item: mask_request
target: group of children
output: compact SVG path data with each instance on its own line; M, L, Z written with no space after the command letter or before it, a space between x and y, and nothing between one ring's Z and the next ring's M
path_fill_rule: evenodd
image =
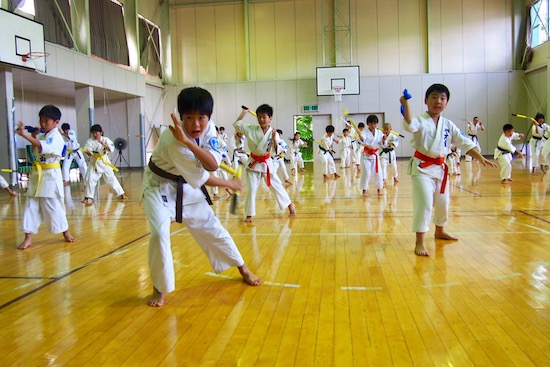
M175 278L171 248L170 222L185 223L191 234L208 258L213 269L219 273L231 267L237 267L246 283L256 287L262 280L248 269L233 239L222 225L209 204L209 196L204 185L240 190L244 186L238 178L230 179L211 175L225 158L235 167L242 163L246 169L246 185L245 222L250 223L256 214L256 196L259 185L264 179L281 209L288 209L290 218L296 215L295 207L276 172L278 164L271 154L279 155L282 150L290 148L293 172L303 168L299 148L305 144L296 133L289 147L281 144L281 133L271 127L273 108L265 104L256 109L257 123L245 123L243 119L249 111L245 107L233 125L236 132L231 141L233 155L230 159L220 147L220 141L224 139L211 120L214 102L210 92L198 87L184 88L178 96L178 116L171 115L174 125L162 133L144 173L141 197L150 226L148 258L153 288L148 304L157 308L164 304L166 294L175 290ZM481 155L476 142L463 135L454 123L442 116L450 97L448 88L441 84L434 84L425 92L426 113L412 117L406 97L402 96L400 101L404 109L404 129L413 135L411 142L415 152L408 165L408 173L412 178L413 198L413 230L416 234L415 253L419 256L429 256L424 239L434 210L435 238L445 240L457 240L444 230L448 220L449 194L446 159L453 145L486 166L497 167ZM23 250L31 245L31 235L37 233L42 217L49 224L51 233L63 233L65 240L71 242L77 240L69 232L63 199L63 178L59 163L65 141L57 127L62 113L53 105L43 107L39 114L42 133L37 139L25 133L22 122L18 124L17 133L33 144L37 154L36 170L30 175L27 201L23 218L24 242L18 247ZM377 190L381 190L383 185L382 160L393 166L398 140L392 136L391 125L385 124L382 131L377 129L378 118L373 114L367 117L367 130L363 123L356 127L356 141L360 148L361 187L364 195L368 195L368 183L373 175ZM87 170L96 178L111 168L106 153L113 150L112 141L102 136L101 127L94 125L91 138L82 150L92 158ZM347 151L344 164L351 164L349 130L339 139L334 136L334 128L329 125L319 145L324 159L324 177L338 177L332 154L332 144L340 140ZM499 155L497 159L503 167L506 163L506 155L513 153L515 148L499 143ZM515 138L513 127L505 125L504 140ZM88 181L86 199L91 199L94 185ZM115 183L111 183L116 193L124 196ZM244 150L245 138L250 152ZM72 153L78 148L71 146Z

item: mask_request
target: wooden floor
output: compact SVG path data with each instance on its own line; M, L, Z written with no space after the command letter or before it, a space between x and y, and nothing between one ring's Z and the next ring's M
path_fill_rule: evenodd
M322 182L320 165L306 165L308 171L288 189L299 213L294 220L277 208L273 196L264 188L259 191L258 214L253 224L244 224L242 215L230 215L228 197L215 202L214 209L237 243L249 267L265 281L260 287L245 286L235 268L220 275L213 274L207 259L182 225L173 224L173 249L176 272L176 291L168 296L165 306L159 310L145 305L152 288L147 267L148 225L138 198L143 173L136 171L121 172L122 182L131 200L119 203L103 184L100 201L93 207L83 207L78 182L71 184L66 201L71 232L79 238L75 244L63 243L61 235L50 235L43 225L29 250L22 251L15 248L24 239L20 228L25 198L10 199L3 190L0 194L0 366L408 366L550 366L550 183L547 176L541 183L541 174L531 175L520 164L514 162L513 185L500 185L499 170L462 163L462 176L452 177L449 231L461 238L457 243L433 240L433 225L426 244L432 256L424 259L413 254L411 182L405 171L405 161L400 161L400 183L388 185L383 196L362 198L357 188L358 180L343 169L341 179Z

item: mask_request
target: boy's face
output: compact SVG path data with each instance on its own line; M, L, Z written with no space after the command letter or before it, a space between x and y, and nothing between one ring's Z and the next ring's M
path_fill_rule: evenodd
M346 131L343 133L345 138L346 137L349 135L349 131Z
M295 137L296 141L297 140L301 139L301 134L296 134Z
M95 140L100 140L102 135L102 132L98 131L94 131L93 130L92 135Z
M208 115L202 114L198 112L192 113L185 113L181 115L182 123L182 127L189 137L196 139L200 138L200 137L208 125L210 118Z
M427 105L430 115L438 115L446 109L447 103L447 97L446 93L434 91L427 96L429 97L425 99L425 104Z
M264 113L261 113L257 115L257 119L259 124L262 129L264 129L268 128L272 119L268 114Z
M384 126L383 131L385 135L389 135L391 132L391 128L389 127L385 127Z
M39 123L42 131L45 133L49 132L57 126L59 122L59 120L55 120L49 117L45 116L41 115L43 116L39 116Z
M477 123L478 125L479 119L479 118L474 118L473 122L475 126Z
M504 131L504 135L508 137L511 137L514 133L514 129L512 129Z
M374 131L376 128L377 123L375 122L368 122L367 125L370 131Z
M333 135L333 132L326 132L327 136L329 137Z

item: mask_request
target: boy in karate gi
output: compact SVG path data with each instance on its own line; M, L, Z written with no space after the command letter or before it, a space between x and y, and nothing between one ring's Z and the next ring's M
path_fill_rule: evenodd
M382 145L383 133L375 127L378 125L378 117L375 115L369 115L367 118L367 129L361 130L360 143L363 148L363 151L361 163L362 166L360 180L360 187L363 197L368 197L369 195L368 191L371 175L373 176L378 195L382 195L383 180L380 168L380 161L379 152Z
M70 234L66 214L64 199L63 181L60 163L65 142L57 126L61 117L60 109L52 105L46 105L39 111L40 126L43 133L34 137L26 133L23 122L19 121L16 133L29 141L32 145L36 159L28 181L27 200L23 217L22 227L25 234L25 238L18 248L22 250L26 249L32 245L32 235L37 233L43 218L49 226L50 234L62 233L66 242L73 242L77 239Z
M384 184L385 184L387 177L388 165L392 166L393 172L393 179L394 183L398 183L398 176L397 163L396 158L395 149L399 144L399 138L396 134L392 133L392 127L390 123L386 123L383 125L382 150L380 153L380 158L382 177Z
M289 176L287 170L285 162L285 158L288 147L286 143L282 138L282 130L277 129L278 139L276 144L274 144L273 149L274 156L272 156L275 172L281 171L283 175L284 182L290 185L293 185L289 180Z
M78 142L75 131L70 129L70 125L67 123L62 123L62 135L65 141L66 151L62 169L64 186L69 184L69 178L70 168L73 160L76 160L80 170L81 175L83 180L86 178L87 168L85 159L83 153L79 151L80 145Z
M425 94L425 100L428 110L425 114L412 117L408 102L404 95L399 99L404 108L404 129L414 134L410 144L416 150L408 165L408 174L411 175L413 194L413 230L416 234L415 254L419 256L430 256L424 244L424 233L428 231L433 206L434 208L435 239L456 240L458 239L446 233L444 228L447 223L449 200L449 190L447 182L448 170L445 159L450 152L451 145L455 145L468 155L478 160L485 166L497 166L482 156L473 141L463 136L454 123L441 115L447 105L450 93L447 87L441 84L434 84L428 88Z
M473 122L467 121L467 134L471 139L474 143L480 152L481 152L481 150L478 135L479 132L484 130L485 129L482 123L480 122L478 117L474 117ZM471 162L472 158L470 156L466 155L465 160L465 162Z
M353 156L352 161L354 162L357 169L357 176L359 177L361 170L361 163L362 159L363 147L361 144L361 138L359 133L354 129L352 129L353 149ZM365 125L363 122L357 124L358 129L361 134L364 131ZM351 124L348 124L348 128L351 128Z
M278 136L277 131L270 126L273 114L273 108L267 104L263 104L257 108L256 112L258 124L246 124L242 120L249 110L244 108L233 125L235 129L243 132L246 137L248 145L250 149L250 156L247 162L247 187L245 203L245 222L252 223L252 217L256 215L256 197L261 178L265 177L267 185L275 196L280 209L288 208L290 217L295 216L295 208L275 171L270 154L273 144L277 144Z
M101 126L97 124L89 128L92 136L86 143L83 149L84 153L90 157L86 182L85 198L81 202L87 205L93 205L93 200L95 189L102 175L104 176L104 180L121 200L128 200L124 190L113 172L119 170L111 164L108 154L112 153L115 149L113 142L107 137L103 136L103 131Z
M236 171L241 163L244 167L248 158L245 149L245 138L243 133L237 130L230 140L230 149L232 150L233 158L233 167Z
M292 165L291 174L295 175L299 167L301 172L305 172L303 157L302 159L302 154L300 151L300 147L305 146L307 147L307 142L302 141L300 132L296 132L293 138L290 142L291 158L291 167Z
M242 183L238 180L224 180L208 175L217 169L222 157L218 149L217 135L214 124L210 119L213 108L213 98L209 92L199 87L182 89L178 97L178 110L181 122L172 114L174 125L162 133L143 176L142 197L151 232L148 253L149 267L153 285L153 292L148 301L149 305L155 307L163 306L166 294L175 290L175 277L171 247L170 232L170 225L172 221L185 224L188 230L202 250L207 256L214 271L220 273L232 267L237 267L245 282L253 286L259 285L262 281L248 269L234 241L215 215L208 202L209 198L204 185L217 186L238 190L242 188Z
M336 168L333 153L334 155L333 144L340 142L334 135L335 128L331 125L327 125L325 129L326 133L322 137L319 142L319 153L322 160L324 166L323 175L324 180L328 179L330 175L333 175L334 179L341 177L336 173Z
M222 158L221 162L230 167L233 164L229 161L228 154L228 150L226 142L226 137L225 140L222 133L221 128L216 127L217 137L217 141L218 145L215 149L221 154ZM228 180L228 174L224 169L218 168L217 170L211 173L213 177L219 178L223 180ZM212 189L213 197L215 200L219 199L218 193L219 191L217 186L213 186ZM233 193L226 188L227 193L230 195ZM212 122L213 126L216 123Z
M512 168L511 162L515 153L519 158L523 158L523 154L514 147L511 140L518 140L523 138L524 134L514 132L513 124L505 124L503 127L503 133L500 138L494 152L494 159L497 160L501 168L500 173L501 183L508 184L512 182L511 176Z
M350 136L349 131L346 127L343 131L343 135L340 139L340 143L341 151L340 150L341 158L341 168L348 168L351 166L353 153L352 139Z
M534 119L538 122L537 123L533 123L531 129L532 136L529 143L530 147L531 155L531 166L532 168L531 173L535 173L536 168L540 165L541 171L545 173L544 163L544 159L540 159L543 148L545 144L546 139L544 137L546 131L550 131L550 126L545 123L545 116L541 113L537 113Z

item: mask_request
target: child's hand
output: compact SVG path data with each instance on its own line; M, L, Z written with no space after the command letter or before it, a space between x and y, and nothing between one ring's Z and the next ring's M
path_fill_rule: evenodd
M524 134L522 133L519 134L520 139L524 138Z
M172 133L177 141L185 145L188 145L191 140L188 137L183 129L182 125L179 121L174 113L171 114L172 121L173 119L174 126L169 125L169 128Z
M25 135L24 123L21 121L19 121L17 125L17 129L15 131L18 135L23 136Z
M496 168L497 166L498 165L493 162L489 160L484 157L483 156L483 160L481 160L481 162L485 167L488 166L492 166L490 167Z
M243 187L244 186L242 181L241 180L237 178L233 178L233 179L227 181L227 187L235 191L240 191Z
M524 156L522 152L520 151L516 151L518 157L520 158L524 158Z

